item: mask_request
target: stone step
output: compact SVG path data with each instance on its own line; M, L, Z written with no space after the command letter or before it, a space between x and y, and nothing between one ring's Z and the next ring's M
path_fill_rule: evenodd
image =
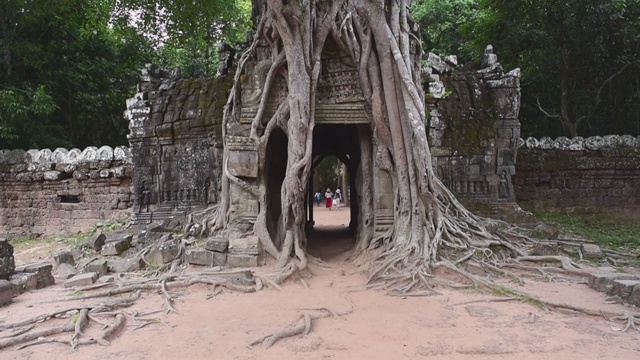
M64 288L75 287L80 287L93 285L98 278L98 274L94 272L87 272L89 273L84 273L76 275L69 279L64 282Z
M632 274L604 271L591 274L589 277L588 282L589 286L597 291L606 293L610 295L617 295L626 303L638 306L640 306L640 276Z

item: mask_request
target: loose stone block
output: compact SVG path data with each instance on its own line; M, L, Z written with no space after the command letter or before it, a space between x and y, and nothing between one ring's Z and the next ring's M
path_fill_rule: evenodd
M101 284L112 283L115 281L115 280L114 276L108 275L110 276L105 276L98 278L97 283Z
M145 268L145 264L142 258L125 258L127 259L108 260L108 267L111 272L120 273L137 271Z
M127 237L116 240L111 242L107 242L101 249L101 255L106 256L112 256L119 255L130 248L130 242L131 236Z
M0 306L6 305L7 304L11 302L14 295L14 288L12 284L8 281L6 280L0 280Z
M592 244L581 244L581 250L585 258L596 259L600 259L603 255L603 253L601 249L598 245Z
M62 264L76 265L75 264L75 260L73 255L70 251L64 250L66 251L61 251L54 254L53 259L56 266L57 267L58 267Z
M633 291L635 286L640 286L640 280L636 279L632 279L630 280L614 280L612 288L612 294L620 296L622 299L626 299L630 297Z
M213 266L214 262L214 253L211 251L203 249L193 249L195 250L190 250L186 251L187 261L189 264L205 266Z
M88 243L91 248L98 252L101 251L102 246L105 244L106 240L106 236L103 234L99 234L94 237L90 239L89 239Z
M74 287L80 287L93 285L98 278L98 274L94 272L85 273L79 274L65 281L64 286L65 288Z
M21 294L27 291L33 290L37 288L37 279L36 274L32 273L19 273L11 275L10 281L14 287L16 294Z
M52 274L53 267L51 263L47 262L40 263L36 263L25 265L24 272L29 273L34 273L37 279L37 284L36 288L39 289L55 284L55 280Z
M229 254L227 258L228 266L230 268L237 268L258 267L258 255L238 254Z
M13 254L13 247L4 237L0 237L0 279L7 280L15 271L15 264Z
M165 242L155 247L147 254L145 258L149 263L159 266L170 262L174 260L178 255L180 251L179 246L177 242L172 240L172 241Z
M70 264L66 263L63 263L58 266L56 270L58 277L65 280L77 275L78 272L76 268Z
M619 273L611 272L613 273L605 272L600 273L594 273L589 275L588 283L590 287L600 292L612 293L613 287L614 282L618 280L633 280L637 277L631 274Z
M229 239L220 237L212 237L204 240L204 248L208 250L214 251L222 253L227 251L227 249L229 246Z
M223 253L215 252L213 253L214 257L213 262L213 266L219 266L223 267L226 266L227 260L227 253Z
M108 268L107 261L102 259L94 259L88 263L82 268L82 272L87 273L94 272L100 275L104 275L108 273Z
M236 254L241 254L254 255L256 256L260 254L260 248L259 239L255 236L243 238L237 239L229 239L229 253Z
M151 231L145 231L138 234L138 245L148 245L157 242L161 242L172 239L172 233L167 233Z

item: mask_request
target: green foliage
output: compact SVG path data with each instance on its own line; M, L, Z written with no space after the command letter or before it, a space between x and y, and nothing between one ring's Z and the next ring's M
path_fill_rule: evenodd
M604 214L597 213L575 214L570 214L554 212L546 212L534 211L533 214L538 220L559 226L565 233L567 232L581 238L592 240L603 246L617 248L627 248L632 249L640 246L640 224L630 221L626 221Z
M342 163L334 156L327 156L314 168L314 172L316 181L315 186L314 191L321 190L322 195L327 188L331 188L333 192L338 186L338 179L337 172L338 166Z
M473 47L472 39L476 30L475 26L482 15L477 0L451 0L447 1L437 0L417 0L412 4L411 13L420 26L424 50L442 56L453 54L458 56L460 63L476 60L481 56Z
M15 248L13 249L18 250L26 248L32 246L34 243L43 241L43 240L36 237L36 236L31 235L27 235L25 236L21 236L11 239L10 243Z
M522 67L522 77L523 103L520 115L523 126L523 135L542 136L570 135L571 125L577 125L577 133L583 136L622 133L639 134L640 127L640 57L640 0L605 0L586 2L575 0L562 1L550 0L478 0L484 13L478 26L479 31L474 39L477 48L491 43L505 68Z
M118 2L114 17L118 23L131 23L144 32L148 39L154 43L157 50L154 63L167 68L180 67L184 76L199 77L215 75L217 68L217 47L223 42L232 44L244 41L247 33L251 26L251 0L216 0L212 1L170 0L123 0Z
M583 136L612 134L610 133L640 135L640 32L640 0L602 0L587 2L576 0L559 1L553 0L416 0L412 6L412 14L421 27L423 49L440 55L457 54L461 63L478 59L487 44L492 44L504 69L522 68L522 103L520 115L523 136L555 136L576 134Z
M127 125L122 115L126 98L130 97L139 78L139 70L151 57L151 48L147 41L128 25L120 26L110 21L115 0L61 0L57 1L35 0L8 0L0 3L0 87L3 99L10 99L1 105L0 133L3 141L1 148L37 148L65 146L85 147L89 145L109 144L113 146L126 144Z
M46 90L44 86L41 85L33 91L29 89L25 90L8 88L0 89L0 139L12 140L19 138L18 134L32 132L33 136L30 138L31 144L46 140L41 138L44 136L51 137L54 133L47 126L46 120L58 107ZM32 130L40 128L40 132ZM36 121L36 119L41 119L44 121Z

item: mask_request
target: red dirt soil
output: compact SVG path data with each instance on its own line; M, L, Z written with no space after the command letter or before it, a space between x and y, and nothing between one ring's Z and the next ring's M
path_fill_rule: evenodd
M315 209L316 228L320 231L309 239L309 251L331 265L331 269L312 267L315 276L306 279L310 288L306 289L296 278L287 281L280 291L270 288L251 294L236 293L226 290L214 297L210 287L198 285L182 290L175 304L178 314L154 314L146 317L160 319L157 323L135 330L136 324L128 320L125 330L106 347L97 345L81 346L75 352L63 344L43 344L20 350L12 348L0 350L0 359L238 359L490 359L640 359L640 333L632 331L625 333L613 330L622 326L602 318L561 311L546 312L534 306L517 301L487 302L469 302L496 298L476 291L438 289L439 295L428 297L394 297L370 290L345 293L346 289L361 289L366 279L347 258L353 243L347 232L349 208L331 212L322 207ZM529 281L517 289L550 301L568 303L588 308L623 312L626 308L620 305L605 304L604 295L589 288L582 282L568 280L554 283ZM24 294L14 299L13 303L0 309L0 321L9 323L71 306L69 302L44 302L48 300L64 298L67 293L58 280L58 285ZM266 350L258 346L248 347L251 341L281 329L295 321L305 309L327 308L339 312L349 309L351 301L355 307L354 312L341 318L327 318L313 321L311 334L282 340ZM163 299L159 293L147 292L133 306L124 310L146 313L162 309ZM30 252L16 253L16 264L22 264ZM100 331L94 323L86 332L84 339ZM271 270L268 266L255 269L258 274L267 275ZM91 299L84 303L96 304L104 299ZM61 338L69 339L72 334L62 334ZM57 320L50 325L71 320Z

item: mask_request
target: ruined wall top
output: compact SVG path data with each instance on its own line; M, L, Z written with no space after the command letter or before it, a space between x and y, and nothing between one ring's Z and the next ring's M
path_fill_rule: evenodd
M608 135L604 136L593 136L588 138L578 137L570 139L566 137L559 137L554 140L548 137L543 137L540 139L530 137L525 140L520 139L519 143L519 147L523 149L556 150L581 151L587 150L594 151L617 148L640 148L640 136L636 137L629 135Z
M4 168L10 167L12 172L36 172L49 171L59 169L68 172L73 170L77 167L81 167L91 169L100 169L112 167L114 161L124 165L128 164L132 164L132 155L130 149L124 146L113 148L109 146L103 146L99 148L94 146L90 146L82 150L75 148L70 150L63 148L58 148L53 151L49 149L33 149L25 151L20 149L12 150L0 150L0 166Z

